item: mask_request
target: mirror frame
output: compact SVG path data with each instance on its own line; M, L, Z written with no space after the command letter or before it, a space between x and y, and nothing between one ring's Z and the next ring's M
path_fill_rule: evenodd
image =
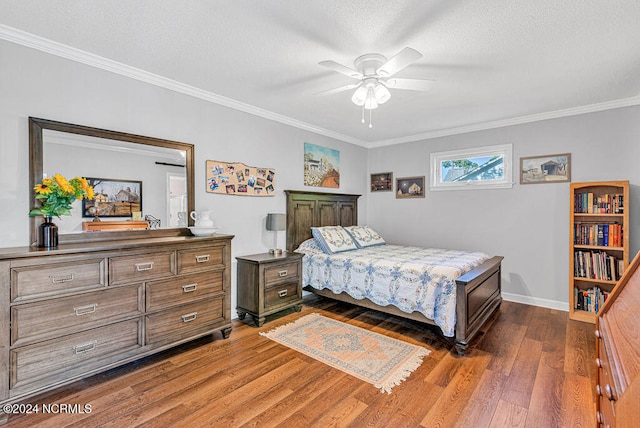
M38 205L34 188L43 178L43 130L50 130L113 140L130 142L140 144L186 151L186 162L187 212L195 211L194 170L194 145L186 143L132 134L73 124L38 118L29 117L29 186L30 204L32 208ZM85 232L59 235L59 244L70 243L82 243L100 241L171 236L185 236L191 234L187 228L166 228L168 229L111 231L103 232ZM38 228L42 221L41 217L30 217L30 245L36 245ZM189 226L193 222L189 217Z

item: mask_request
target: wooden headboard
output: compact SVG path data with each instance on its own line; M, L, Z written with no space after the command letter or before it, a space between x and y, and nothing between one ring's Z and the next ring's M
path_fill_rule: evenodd
M335 225L348 226L357 225L358 214L357 203L360 195L284 190L287 196L286 209L287 222L286 229L287 238L286 243L286 251L293 251L304 241L312 237L311 227L331 226Z

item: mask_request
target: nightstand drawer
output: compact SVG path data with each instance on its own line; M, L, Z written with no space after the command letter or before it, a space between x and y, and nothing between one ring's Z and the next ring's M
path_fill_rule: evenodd
M265 279L265 287L268 287L290 281L298 278L300 274L299 270L300 266L300 262L292 262L290 263L286 263L265 267L264 271Z
M222 271L181 276L167 280L151 281L146 284L146 311L153 311L192 302L198 300L209 297L213 297L223 291L223 275Z
M83 289L98 288L106 287L104 271L105 259L100 258L78 262L53 264L25 267L19 267L11 269L11 301L17 301L42 297L66 294Z
M31 342L43 340L61 336L96 327L111 320L115 321L142 315L142 285L119 287L82 294L77 296L52 299L35 303L16 305L11 308L11 345L22 345L24 341Z
M190 338L201 334L205 334L209 331L217 327L225 321L224 316L224 300L225 296L220 296L215 298L177 307L178 308L170 309L146 316L146 344L156 344L162 342L172 342Z
M178 274L199 272L219 268L224 268L223 255L224 257L224 247L221 246L217 247L205 247L187 250L178 250L178 267L177 272Z
M110 276L109 283L113 285L163 277L174 275L175 256L175 252L157 252L159 253L141 254L129 256L115 257L109 259L109 268Z
M277 286L265 289L265 310L268 310L277 307L281 305L285 305L292 301L298 301L301 297L298 293L299 288L297 282L292 283L287 283Z

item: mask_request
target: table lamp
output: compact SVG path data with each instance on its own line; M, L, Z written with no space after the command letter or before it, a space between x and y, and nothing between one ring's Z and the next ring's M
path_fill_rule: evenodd
M283 254L283 250L278 248L277 241L278 243L278 232L286 230L286 218L285 214L277 213L268 213L266 221L266 229L270 231L275 231L274 248L269 249L269 253L278 256Z

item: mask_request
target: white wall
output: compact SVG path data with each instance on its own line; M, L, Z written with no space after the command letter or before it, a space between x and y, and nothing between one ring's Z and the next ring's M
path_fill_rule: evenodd
M631 188L630 219L631 227L630 250L632 258L640 248L640 217L637 213L640 199L640 106L620 109L459 135L369 150L369 173L393 171L394 177L425 175L428 181L430 152L434 152L500 144L513 144L515 186L510 189L427 192L425 199L396 199L393 192L370 193L368 201L368 223L393 242L480 251L503 256L503 289L508 299L566 309L568 304L569 222L570 197L568 183L519 185L519 157L571 152L572 181L630 180Z
M285 189L363 193L367 190L366 149L214 104L4 41L0 41L0 210L0 247L25 246L29 244L28 149L28 116L37 117L195 144L195 166L196 210L214 210L216 222L221 226L221 232L235 235L232 244L232 256L264 252L273 245L273 236L263 228L267 212L285 212ZM207 159L242 162L248 165L270 167L276 170L276 194L272 197L245 197L205 193L205 163ZM310 188L303 185L303 142L307 142L340 150L341 189ZM360 218L366 218L366 193L360 203ZM233 273L232 308L235 308L235 267ZM282 232L278 243L284 248L285 236Z

